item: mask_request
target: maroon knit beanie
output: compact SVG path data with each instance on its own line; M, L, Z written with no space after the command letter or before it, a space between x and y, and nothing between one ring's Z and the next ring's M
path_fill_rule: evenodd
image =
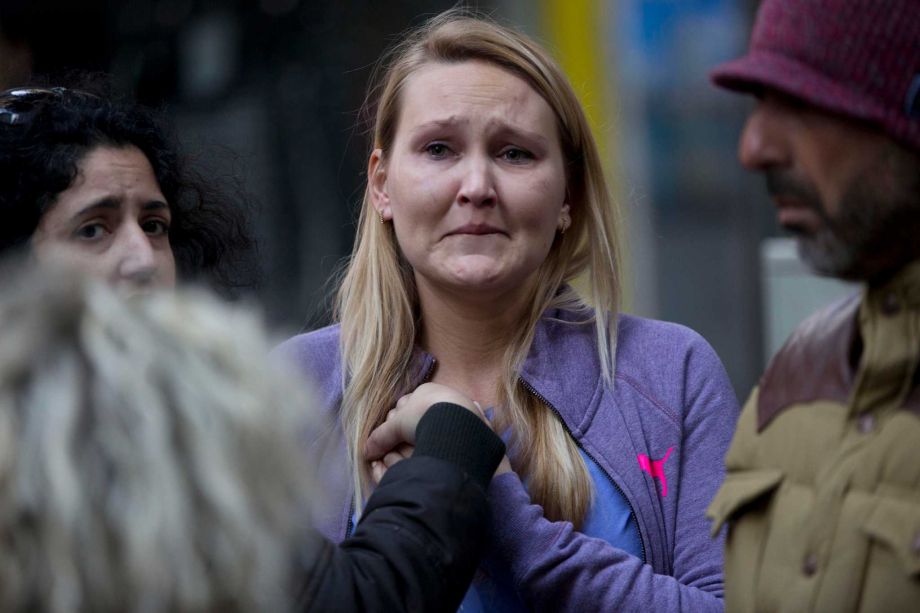
M915 150L920 150L920 0L763 0L757 14L749 52L745 56L718 66L710 75L717 85L739 91L751 91L765 86L791 95L823 109L874 123L896 140Z

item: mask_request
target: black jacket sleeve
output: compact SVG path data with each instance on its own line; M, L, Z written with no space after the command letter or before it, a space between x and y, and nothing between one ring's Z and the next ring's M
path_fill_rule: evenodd
M354 534L338 546L322 539L310 564L299 595L298 609L304 611L455 611L470 583L483 551L488 521L488 512L485 490L504 452L504 444L480 419L462 407L445 402L433 406L420 421L416 433L416 447L412 457L390 468L370 498Z

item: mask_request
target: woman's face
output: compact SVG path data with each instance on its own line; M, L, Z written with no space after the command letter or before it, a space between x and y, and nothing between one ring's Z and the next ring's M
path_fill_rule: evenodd
M512 291L523 288L546 258L560 224L568 224L569 206L566 202L566 179L564 161L554 113L548 103L522 79L494 65L477 60L458 63L434 63L423 66L404 83L398 126L390 152L374 151L369 164L372 203L384 219L392 219L399 246L414 270L420 293L429 288L491 293Z
M104 279L115 285L133 289L175 286L176 268L168 234L171 218L170 209L162 193L146 156L135 146L116 147L100 146L89 151L78 165L78 173L72 185L60 194L41 218L31 241L32 252L38 261L58 263Z

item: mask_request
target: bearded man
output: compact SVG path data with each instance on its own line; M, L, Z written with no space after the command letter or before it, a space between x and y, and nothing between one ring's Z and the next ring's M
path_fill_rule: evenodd
M728 523L725 565L726 607L733 611L916 611L920 603L920 197L920 2L916 0L764 0L757 15L749 54L717 68L712 77L718 86L753 94L757 100L740 137L739 157L745 168L763 173L781 225L796 235L801 257L821 274L864 282L864 291L809 318L793 334L772 361L746 405L727 459L728 477L709 508L715 530Z

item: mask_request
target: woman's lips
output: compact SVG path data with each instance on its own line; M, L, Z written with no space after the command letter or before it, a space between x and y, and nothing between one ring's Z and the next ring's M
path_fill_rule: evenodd
M501 234L506 234L506 232L487 224L479 224L471 223L459 227L449 232L446 236L463 235L478 235Z

